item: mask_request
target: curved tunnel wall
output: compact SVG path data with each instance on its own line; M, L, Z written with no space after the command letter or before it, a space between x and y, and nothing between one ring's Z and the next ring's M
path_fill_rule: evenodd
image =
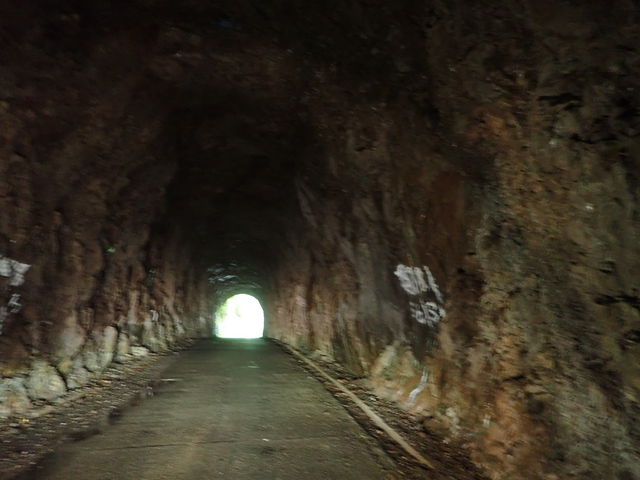
M268 316L266 335L335 359L367 377L378 393L421 415L427 427L469 447L476 461L495 478L578 478L582 475L624 479L640 477L634 451L638 441L638 140L638 16L632 2L592 2L588 5L504 2L404 2L372 8L357 0L302 7L277 1L268 10L245 2L210 5L189 2L70 3L63 9L44 3L1 12L2 31L10 46L1 50L0 105L0 278L2 295L0 357L2 415L25 411L36 402L51 401L92 379L112 361L170 347L182 338L208 334L210 316L219 301L235 291L257 292Z

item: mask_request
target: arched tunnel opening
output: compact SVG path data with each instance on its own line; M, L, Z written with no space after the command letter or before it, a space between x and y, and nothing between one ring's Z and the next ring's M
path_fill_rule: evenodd
M242 294L257 298L268 320L259 336L328 364L407 417L414 430L456 446L483 475L499 480L640 479L640 287L640 161L639 8L633 0L575 2L430 0L293 2L166 0L67 1L0 2L0 427L17 431L37 416L83 394L85 388L111 380L109 371L157 358L194 339L212 337L212 317L226 300ZM16 435L5 443L14 447L1 462L25 448ZM236 371L221 360L211 372ZM227 335L226 321L216 319L218 334ZM277 369L270 379L281 379L291 372Z
M214 331L216 336L222 338L262 338L264 330L264 311L258 299L250 295L244 294L237 294L227 299L217 310L214 319Z

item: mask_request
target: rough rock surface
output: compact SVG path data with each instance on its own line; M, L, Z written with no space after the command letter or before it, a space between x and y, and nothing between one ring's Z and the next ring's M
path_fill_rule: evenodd
M40 405L38 409L26 408L12 411L21 415L8 420L0 418L0 479L4 480L35 476L29 471L65 441L75 441L99 433L128 408L153 394L153 388L162 383L161 373L177 359L176 352L165 352L122 364L113 364L103 374L100 379L93 378L66 397L55 407ZM189 345L185 342L180 342L176 348L181 349ZM0 385L0 399L3 394L3 389Z
M425 427L468 445L475 461L495 479L640 479L640 330L639 269L640 9L634 0L549 2L540 0L428 1L252 2L144 1L26 3L22 9L0 4L0 292L0 369L3 385L24 385L31 398L51 399L99 374L113 358L119 361L168 348L180 338L208 334L214 306L236 291L257 294L267 311L267 335L339 361L366 379L375 391L424 419ZM24 400L2 403L4 415L28 405Z
M31 407L31 402L25 388L23 378L8 378L0 380L0 417L5 417L15 413L21 414L27 412Z
M30 371L29 376L25 383L26 389L31 398L37 400L54 400L63 395L66 391L66 386L61 376L56 369L44 361L36 360L33 364Z

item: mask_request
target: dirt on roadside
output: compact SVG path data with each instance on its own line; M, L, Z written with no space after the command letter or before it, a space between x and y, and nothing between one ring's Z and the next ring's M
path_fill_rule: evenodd
M340 402L367 433L372 436L386 452L397 464L401 478L413 480L488 480L471 461L463 448L456 445L448 444L437 435L424 429L419 420L392 403L379 398L368 389L363 378L349 372L339 364L314 358L313 361L332 377L353 393L374 411L390 426L395 430L412 446L433 464L437 468L430 470L421 465L383 431L375 425L367 415L343 392L312 368L283 348L298 364L321 382L325 387Z
M193 341L185 341L178 350L154 354L122 364L112 364L100 377L83 387L73 391L59 405L43 404L31 416L15 417L0 421L0 480L12 479L32 468L61 444L67 441L80 440L99 433L120 415L127 408L154 394L154 387L162 383L162 372L177 359L180 352L191 345Z

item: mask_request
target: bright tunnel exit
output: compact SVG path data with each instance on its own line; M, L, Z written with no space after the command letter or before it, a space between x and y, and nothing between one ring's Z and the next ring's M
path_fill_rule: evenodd
M229 298L217 311L215 317L215 335L222 338L259 338L263 336L264 324L264 313L259 301L255 297L244 294L239 294Z

